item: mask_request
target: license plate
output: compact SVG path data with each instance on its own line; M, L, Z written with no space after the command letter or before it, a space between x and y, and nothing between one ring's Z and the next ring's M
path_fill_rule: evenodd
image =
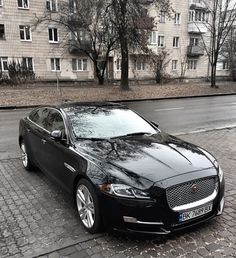
M199 208L189 211L182 213L179 214L179 222L183 222L189 220L203 215L208 213L212 211L212 206L213 206L211 202L210 204L208 204Z

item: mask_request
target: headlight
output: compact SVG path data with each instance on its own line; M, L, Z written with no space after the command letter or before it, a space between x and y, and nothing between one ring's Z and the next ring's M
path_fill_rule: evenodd
M219 168L218 173L220 182L224 181L223 180L224 175L223 171L219 165Z
M103 184L105 185L100 185L100 190L108 194L117 196L122 197L129 198L146 199L150 199L150 198L147 192L131 187L127 185L121 184Z

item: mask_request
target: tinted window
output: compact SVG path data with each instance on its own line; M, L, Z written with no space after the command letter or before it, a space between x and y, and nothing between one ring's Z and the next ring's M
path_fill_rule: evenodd
M61 115L58 111L54 110L50 110L48 116L48 125L50 126L49 131L51 132L55 130L60 130L62 133L63 137L65 137L65 128L63 119Z
M64 109L68 116L70 120L72 127L74 133L76 137L89 138L99 138L116 137L132 133L146 132L147 133L157 133L152 126L134 112L128 109L110 106L103 107L79 106L77 107L69 107Z
M48 113L49 112L47 108L41 108L33 111L32 112L29 116L30 119L37 124L47 130L48 130L49 127L47 119Z
M39 116L38 111L40 110L36 109L38 110L33 110L30 114L29 116L30 120L36 123L38 123L39 119Z

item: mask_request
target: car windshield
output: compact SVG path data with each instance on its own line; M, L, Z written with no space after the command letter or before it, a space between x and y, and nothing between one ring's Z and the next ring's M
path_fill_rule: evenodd
M130 134L137 134L141 133L154 134L158 132L148 123L134 112L128 109L119 107L109 106L77 106L75 107L68 107L64 109L71 123L73 132L76 138L108 138L119 137L124 136Z

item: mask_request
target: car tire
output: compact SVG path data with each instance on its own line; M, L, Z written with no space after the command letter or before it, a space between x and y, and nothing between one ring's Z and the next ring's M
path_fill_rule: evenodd
M21 154L22 164L25 169L29 171L31 171L33 167L33 162L32 164L31 158L29 154L25 143L23 139L20 144Z
M76 190L75 195L76 193L76 200L77 212L78 210L80 220L87 231L92 234L97 233L101 230L102 226L102 221L98 198L92 185L89 181L85 179L81 179L77 184Z

